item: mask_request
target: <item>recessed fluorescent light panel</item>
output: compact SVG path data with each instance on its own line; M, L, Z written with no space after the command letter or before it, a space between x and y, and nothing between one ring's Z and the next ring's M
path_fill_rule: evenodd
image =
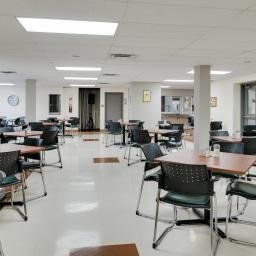
M72 84L69 86L74 87L94 87L97 85L80 85Z
M179 83L193 83L194 81L195 80L191 80L183 79L184 80L180 79L168 79L164 80L164 82L168 82Z
M65 80L88 80L95 81L99 79L94 77L93 78L87 77L86 77L64 77Z
M161 88L171 88L171 86L161 86Z
M0 86L14 86L16 84L12 83L0 83Z
M63 71L100 71L103 69L96 67L58 67L60 66L56 67L55 66L56 70Z
M18 17L17 19L27 32L33 32L52 33L75 34L99 35L113 36L115 34L118 24L119 23L101 22L82 21L74 20L50 19L32 18L28 18Z
M232 71L216 71L212 70L210 73L212 74L210 75L224 75L232 73ZM189 74L194 74L194 70L190 70L192 71L186 72Z

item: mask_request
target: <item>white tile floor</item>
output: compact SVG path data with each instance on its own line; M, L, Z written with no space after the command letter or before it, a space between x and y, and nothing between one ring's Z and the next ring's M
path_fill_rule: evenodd
M178 256L195 255L201 256L210 255L209 227L205 226L180 227L168 234L157 250L152 250L153 221L135 216L135 210L143 169L143 164L139 164L128 167L123 159L123 150L116 146L107 148L100 142L83 142L81 137L67 139L65 144L61 147L64 169L45 167L48 195L44 198L29 202L28 207L29 220L25 222L13 211L6 208L0 212L0 236L6 256L68 256L70 248L75 248L107 244L136 243L141 256L149 256L172 255ZM250 256L256 255L256 248L249 247L233 244L227 241L221 241L217 255ZM155 206L156 184L152 183L145 186L143 201L141 208L145 213L154 214ZM232 232L238 237L251 240L256 242L256 227L233 226ZM219 215L225 215L226 199L224 193L227 182L223 180L215 187L218 193ZM41 184L40 177L34 174L28 180L27 196L40 192ZM117 164L93 164L92 157L118 156L121 161ZM256 220L255 205L252 201L244 217ZM161 209L161 217L172 218L172 209L164 205ZM196 217L189 211L179 210L178 214L179 218L192 218ZM98 138L100 135L85 135L84 138ZM53 159L57 155L50 153L49 158ZM166 227L162 223L160 229Z

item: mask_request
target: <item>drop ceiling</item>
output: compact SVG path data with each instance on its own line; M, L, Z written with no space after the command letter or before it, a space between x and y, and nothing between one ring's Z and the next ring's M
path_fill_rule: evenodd
M10 0L1 2L0 15L0 70L14 70L17 74L8 75L0 74L0 82L14 82L18 84L24 83L25 79L37 79L39 85L60 86L67 86L68 82L63 79L68 76L86 76L91 77L98 76L100 83L109 83L113 85L125 85L133 81L148 82L161 82L165 79L191 79L192 75L187 74L195 65L210 64L214 70L231 70L232 74L224 76L212 76L213 80L235 76L253 74L256 70L256 0L124 0ZM111 22L119 22L115 37L107 36L72 35L39 33L27 33L17 21L16 17L48 18ZM55 66L84 66L103 67L101 72L86 72L56 71ZM114 53L135 54L136 58L126 59L114 59L109 56ZM111 73L118 74L118 76L108 77L101 75L105 73ZM185 88L193 86L178 84L175 88ZM73 55L79 56L74 59Z

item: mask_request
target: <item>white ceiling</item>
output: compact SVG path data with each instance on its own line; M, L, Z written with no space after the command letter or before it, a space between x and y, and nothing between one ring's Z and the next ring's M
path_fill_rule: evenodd
M68 82L63 80L64 76L95 76L93 72L78 72L56 71L53 66L97 66L103 68L102 72L96 73L100 82L107 82L113 84L126 84L133 81L161 82L165 79L191 79L191 75L186 74L194 65L209 64L216 70L232 70L232 74L225 77L250 74L256 72L256 0L98 0L10 0L1 2L0 15L0 70L16 70L16 75L0 75L0 82L9 82L24 83L24 80L30 78L37 79L39 84L67 86ZM118 22L119 25L115 37L105 36L70 35L39 33L27 33L16 20L16 16L21 17L69 19L95 21ZM128 60L114 60L109 57L111 53L123 53L136 54L136 58ZM114 77L104 77L102 73L114 73L119 75ZM179 84L174 88L187 88L191 86ZM212 79L222 79L223 77L213 76ZM79 58L71 57L78 54Z

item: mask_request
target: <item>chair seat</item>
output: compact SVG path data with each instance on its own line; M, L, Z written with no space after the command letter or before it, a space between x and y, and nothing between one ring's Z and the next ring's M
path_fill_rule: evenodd
M17 176L12 175L14 176L10 176L3 178L0 182L0 187L4 187L13 185L20 184L21 182L20 180L15 177Z
M58 148L57 145L45 145L47 146L43 146L45 150L46 151L50 150L54 150Z
M155 172L146 176L144 179L146 181L153 181L158 182L159 180L159 175L161 174L161 170L159 170Z
M40 168L40 166L39 162L33 162L23 161L22 164L22 169L24 170L35 169Z
M212 174L213 176L217 176L223 178L234 179L238 179L239 177L239 175L225 173L219 172L213 172Z
M168 147L178 147L182 146L182 142L178 142L166 141L168 142L164 142L164 145Z
M203 196L194 196L181 194L172 192L168 192L166 195L160 198L160 201L167 203L176 205L181 206L189 207L194 208L209 208L210 202L210 198L211 197L202 195Z
M251 183L242 182L236 181L237 182L233 182L228 185L226 192L227 195L235 195L243 197L247 199L254 200L256 200L256 185Z

